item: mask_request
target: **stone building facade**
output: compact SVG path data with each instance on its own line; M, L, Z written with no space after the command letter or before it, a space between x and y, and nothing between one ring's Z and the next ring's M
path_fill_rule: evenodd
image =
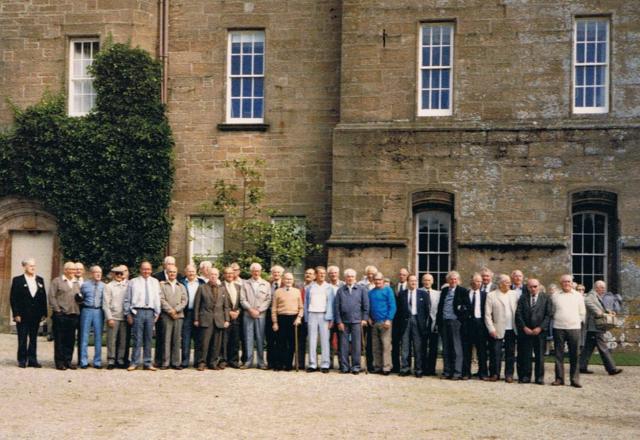
M202 205L213 197L213 182L218 178L234 179L224 160L263 158L267 202L284 216L305 216L318 240L326 245L327 262L360 270L372 263L391 276L403 265L419 273L457 268L465 279L485 264L500 273L517 267L549 284L566 272L576 272L587 282L602 276L627 298L637 297L640 287L640 178L637 173L640 162L640 13L633 1L427 0L270 0L254 1L194 0L137 1L113 0L0 0L0 93L22 107L38 100L45 89L69 91L70 42L75 38L127 40L154 53L158 52L163 3L168 9L167 108L176 142L176 179L172 208L174 226L168 251L183 264L199 251L192 221L208 214ZM254 71L238 73L252 79L254 98L260 94L259 118L234 118L232 98L237 92L241 106L246 93L232 90L234 40L252 34ZM11 124L10 108L0 101L0 125ZM217 235L209 239L224 247L224 220L219 219ZM6 314L7 272L1 279L3 318ZM257 75L257 52L265 66ZM255 92L260 77L264 91Z

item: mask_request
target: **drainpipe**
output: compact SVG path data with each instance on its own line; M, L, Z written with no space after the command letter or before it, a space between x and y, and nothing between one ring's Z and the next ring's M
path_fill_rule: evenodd
M169 0L158 0L159 18L159 56L162 66L161 100L163 104L167 104L168 100L168 33L169 21L168 17L169 13Z

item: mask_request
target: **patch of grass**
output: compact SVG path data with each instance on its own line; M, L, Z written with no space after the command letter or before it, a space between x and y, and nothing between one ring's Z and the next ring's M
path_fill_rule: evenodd
M632 352L616 352L612 353L612 355L617 367L618 366L640 366L640 353ZM589 365L602 365L603 363L599 355L597 354L593 354L590 360ZM554 362L554 356L545 356L545 362L550 363ZM566 354L565 357L569 357Z

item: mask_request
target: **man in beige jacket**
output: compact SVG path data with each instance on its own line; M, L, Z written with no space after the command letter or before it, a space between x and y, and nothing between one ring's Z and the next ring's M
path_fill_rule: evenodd
M160 300L162 312L161 316L163 329L164 345L162 364L161 369L166 370L170 365L172 369L181 370L181 353L182 327L184 315L184 309L187 305L188 299L187 293L185 287L177 281L177 267L174 265L167 265L165 269L167 276L167 281L160 281Z
M503 274L498 277L498 289L491 291L487 296L485 307L485 322L491 340L490 377L486 380L497 381L500 377L502 354L503 347L505 352L505 380L508 384L513 382L516 340L516 325L515 321L517 304L517 293L509 288L511 281L508 275Z

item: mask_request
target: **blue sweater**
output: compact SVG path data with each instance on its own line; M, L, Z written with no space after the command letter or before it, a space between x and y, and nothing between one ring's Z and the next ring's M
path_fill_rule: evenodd
M374 288L368 292L369 297L370 313L371 318L376 322L380 322L388 320L393 320L396 312L396 304L394 294L391 288L387 286L380 288Z

